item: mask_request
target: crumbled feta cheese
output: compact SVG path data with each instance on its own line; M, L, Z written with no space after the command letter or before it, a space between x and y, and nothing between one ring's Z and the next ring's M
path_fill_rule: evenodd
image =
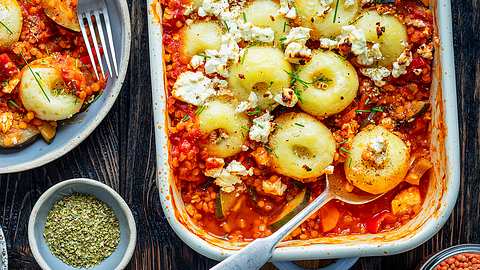
M391 75L391 73L387 68L383 67L376 67L374 68L361 68L360 70L363 75L369 77L374 82L376 86L381 87L385 85L386 83L383 78L386 78Z
M271 116L269 112L267 112L261 116L254 119L252 127L250 129L249 134L249 138L254 141L265 143L268 142L268 138L272 129L273 125L271 122L272 118L273 120L273 116Z
M240 176L253 176L253 167L247 170L244 165L239 162L234 160L228 164L226 168L223 168L224 164L224 160L216 158L207 159L206 167L212 166L207 176L207 170L205 172L205 176L216 177L214 183L221 187L221 190L229 193L235 191L235 185L242 183ZM213 165L209 164L209 162L215 163ZM222 166L216 164L220 164L223 162Z
M296 8L292 5L294 5L294 0L280 0L280 7L278 11L278 14L282 15L289 19L294 19L297 17L297 13Z
M239 29L241 34L241 38L246 41L258 41L268 43L270 43L274 41L274 32L271 28L267 27L263 28L255 26L252 23L248 22L246 23L239 23L238 26Z
M258 103L258 98L256 94L252 91L249 96L247 101L243 101L237 106L236 111L237 113L241 113L246 111L250 109L252 109L256 107Z
M227 35L222 36L222 40L221 46L219 50L206 50L205 53L206 57L205 66L205 72L208 74L218 73L224 77L228 77L227 63L228 65L229 60L238 61L240 53L240 49L238 45L233 36L227 34Z
M253 168L251 168L247 170L245 166L239 162L235 160L232 160L225 169L228 173L239 176L252 176L253 174Z
M224 159L222 158L217 158L211 157L206 159L204 175L209 177L216 178L220 176L225 164Z
M200 65L204 64L205 60L205 57L200 56L198 55L194 55L191 60L190 63L191 67L195 69L199 67Z
M355 0L345 0L344 5L344 6L348 8L349 7L351 7L355 5Z
M211 15L218 16L224 11L229 9L229 4L228 0L203 0L202 6L198 8L198 14L200 17L204 17L208 15Z
M344 42L341 43L347 43L347 42L351 44L351 51L356 55L360 55L368 53L368 50L366 38L364 33L363 30L359 29L352 25L342 26L342 34Z
M285 52L286 59L291 63L299 64L301 60L307 60L311 58L312 54L312 50L304 45L301 44L296 42L292 42L286 47Z
M358 55L357 60L358 63L365 66L369 66L373 64L376 61L383 59L383 56L381 50L380 52L380 47L378 43L374 43L371 47L372 48L367 48L367 52L360 55Z
M214 183L220 187L222 191L229 193L233 192L235 189L235 185L242 183L240 177L233 175L229 173L225 170L222 170L221 174L214 180Z
M339 41L328 38L322 38L318 41L320 41L320 48L325 49L331 50L334 49L338 48L339 42Z
M333 2L333 0L319 0L318 3L316 15L317 16L322 18L325 17L326 13L327 15L331 9L331 5Z
M282 92L274 97L274 100L281 105L287 107L294 107L298 101L298 98L295 93L293 89L289 88L284 88Z
M200 72L196 72L186 71L179 76L173 87L172 94L176 99L180 100L193 105L199 106L205 103L208 98L215 95L216 91L212 87L212 80L204 75Z
M432 60L433 58L433 47L432 43L428 44L424 44L420 45L418 49L417 48L417 53L422 57L426 59Z
M185 16L189 16L194 10L194 7L192 5L188 5L184 7L184 14Z
M374 166L378 167L382 166L385 162L387 158L386 154L387 148L387 142L384 137L379 136L372 139L371 139L367 145L367 149L362 153L362 159Z
M426 25L424 21L417 19L413 19L407 18L405 21L406 24L412 26L419 28L423 28L427 26Z
M273 182L273 183L268 180L263 180L262 183L262 188L264 192L270 194L278 196L282 196L286 190L287 189L287 185L286 185L282 182L280 178L278 178L277 181Z
M284 45L291 44L289 43L296 42L301 44L305 44L310 38L310 33L312 29L305 27L295 27L291 29L290 29L289 33L288 33L283 42Z
M416 69L413 69L413 73L418 76L422 74L423 70L420 68Z
M393 63L393 68L391 73L394 78L398 78L402 75L407 73L407 69L410 64L411 64L412 60L412 54L409 50L405 50L398 58L396 62Z
M285 46L286 44L285 55L289 62L298 64L302 59L308 59L311 57L312 53L311 49L306 46L306 43L310 37L310 33L311 29L304 27L293 27L289 32L284 40L282 41Z

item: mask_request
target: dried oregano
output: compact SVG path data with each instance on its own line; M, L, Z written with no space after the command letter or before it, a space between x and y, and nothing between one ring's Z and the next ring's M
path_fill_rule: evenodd
M48 214L43 235L51 251L54 255L65 263L71 266L81 268L89 268L98 264L111 255L118 245L120 238L120 229L118 220L112 209L103 202L91 195L79 194L72 194L56 202Z

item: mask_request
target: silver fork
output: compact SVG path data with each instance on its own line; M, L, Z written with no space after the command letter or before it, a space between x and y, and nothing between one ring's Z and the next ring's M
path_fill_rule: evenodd
M113 74L111 62L112 60L116 78L118 78L118 69L115 49L112 36L112 32L110 20L105 0L79 0L78 5L77 14L81 30L89 56L93 66L96 77L100 79L96 63L99 64L102 75L105 80L106 77L104 67L103 68L102 56L97 38L98 36L100 39L101 45L103 49L103 53L108 69L110 75ZM90 34L95 52L96 59L95 59L87 32L85 24L87 24L90 32ZM108 38L109 47L107 47L106 41ZM92 17L96 19L93 23ZM107 35L104 35L105 31Z

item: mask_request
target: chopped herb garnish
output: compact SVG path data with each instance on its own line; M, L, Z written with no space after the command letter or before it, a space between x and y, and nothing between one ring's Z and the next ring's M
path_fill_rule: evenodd
M248 132L249 130L250 129L246 126L241 126L242 129Z
M293 89L295 96L296 94L297 99L302 103L303 103L303 101L301 97L301 91L295 88Z
M245 12L242 13L242 14L244 22L246 23L247 22L247 18Z
M296 72L289 72L285 70L284 70L290 77L290 82L292 85L297 83L297 82L301 84L304 88L306 88L311 84L312 84L311 82L307 82L301 79Z
M288 38L284 36L280 38L279 41L283 42L282 43Z
M295 125L302 127L306 127L304 125L299 123L295 123Z
M351 168L352 163L352 159L350 156L348 159L348 167Z
M358 114L365 113L369 113L372 111L370 110L362 110L358 109L360 110L356 110L354 111Z
M314 83L317 82L328 83L333 81L322 74L321 75L317 77L314 81Z
M0 20L0 25L3 26L3 29L4 27L11 36L13 33L9 28L7 25L6 25L1 21Z
M230 29L227 23L225 21L223 22L227 30L227 32L230 32Z
M190 117L187 113L181 120L181 122L185 122L189 120L190 118Z
M384 112L383 107L379 106L380 107L374 107L370 110L373 112L383 112L383 110Z
M267 152L271 153L273 151L269 146L265 145L264 144L264 148L265 148Z
M27 66L31 73L34 77L34 78L41 89L41 90L48 101L50 104L50 100L43 87L40 81L40 77L38 73L37 74L34 72L33 71L23 54L21 52L20 56L21 55Z
M285 33L287 25L288 25L286 21L285 20L283 27L283 32Z
M348 142L348 139L346 139L338 143L341 145L346 144L344 143Z
M339 4L339 0L337 0L335 7L333 22L334 24L336 21L336 19L338 11Z
M248 115L251 116L255 116L260 114L261 113L261 109L258 107L254 107L256 108L252 111L247 112Z
M370 99L368 98L366 99L364 104L367 105L370 103Z
M8 105L12 106L10 107L16 107L14 108L20 109L21 107L13 100L8 100Z
M203 53L197 55L204 58L204 60L210 59L208 58L212 58L211 57Z
M246 56L248 52L248 47L246 48L245 49L242 56L241 57L241 62L243 65Z
M199 106L195 112L196 115L199 115L205 110L206 106L207 105L201 105L203 106Z
M343 147L341 147L338 149L342 152L349 154L351 153L349 150Z

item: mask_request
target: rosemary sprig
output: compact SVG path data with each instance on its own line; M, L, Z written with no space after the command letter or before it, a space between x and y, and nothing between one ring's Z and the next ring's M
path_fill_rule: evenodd
M50 104L50 102L51 102L42 85L40 81L40 76L34 72L33 71L28 62L22 53L21 52L21 56L25 62L29 70L34 77L34 78L41 89L42 92Z
M1 21L0 20L0 25L4 27L2 28L5 28L10 35L13 35L13 31L11 31L11 30L6 24Z

